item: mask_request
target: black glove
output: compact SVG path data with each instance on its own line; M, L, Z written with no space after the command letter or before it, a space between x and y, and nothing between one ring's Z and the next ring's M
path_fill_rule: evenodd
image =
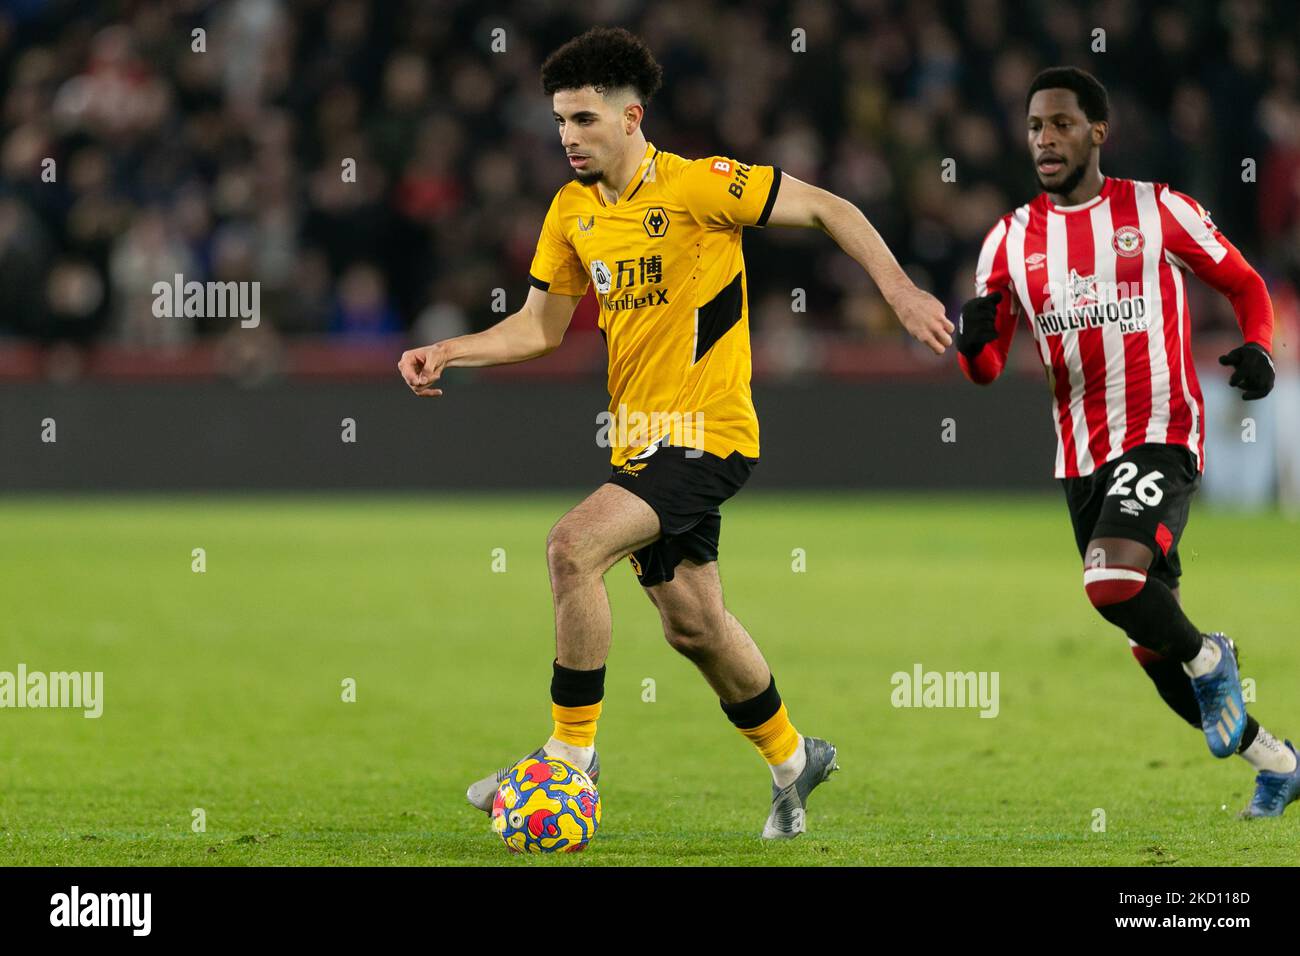
M1275 380L1275 368L1269 352L1257 343L1247 343L1219 357L1220 364L1235 368L1229 380L1229 386L1243 388L1243 400L1255 400L1265 397L1272 390Z
M986 344L999 338L996 323L997 306L1002 298L1002 293L994 292L988 295L971 299L963 305L955 337L957 350L969 359L973 359L983 348Z

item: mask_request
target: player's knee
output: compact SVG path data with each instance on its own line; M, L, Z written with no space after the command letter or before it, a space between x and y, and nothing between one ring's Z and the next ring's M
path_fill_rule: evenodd
M715 615L676 612L662 614L665 639L674 650L693 661L704 659L714 652L725 635L725 622Z
M562 524L552 529L547 541L547 565L553 582L581 575L585 569L582 544L579 536Z
M693 662L698 663L709 659L715 655L717 647L717 642L714 636L699 630L665 630L665 636L670 646L678 653Z
M1083 577L1084 587L1090 602L1108 620L1128 602L1135 598L1147 584L1147 573L1145 569L1133 566L1112 565L1085 568Z
M670 646L680 654L692 661L703 659L708 654L707 638L700 632L689 628L681 629L665 627L665 637Z

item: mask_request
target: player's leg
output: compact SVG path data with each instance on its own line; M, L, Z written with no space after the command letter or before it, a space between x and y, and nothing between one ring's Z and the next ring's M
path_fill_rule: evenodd
M772 808L763 832L765 839L792 837L804 832L807 796L837 768L835 747L820 738L803 738L794 726L761 651L738 619L725 607L717 562L706 557L716 552L717 524L711 519L687 534L671 538L665 546L678 552L669 559L675 562L671 579L643 586L658 610L668 644L695 664L718 696L724 714L767 762L773 778ZM680 552L694 553L698 559L685 558Z
M603 703L605 668L611 637L610 611L602 576L612 565L660 535L658 516L644 501L620 487L608 482L564 515L549 532L546 554L555 611L556 647L551 688L553 735L529 757L554 756L568 760L597 781L600 764L593 744ZM477 808L490 812L493 795L509 767L505 767L476 781L467 790L467 800Z
M1217 662L1217 651L1207 648L1202 634L1187 617L1167 584L1156 575L1149 573L1154 556L1153 551L1140 541L1118 537L1095 537L1088 542L1085 554L1084 585L1089 599L1101 616L1124 631L1143 648L1183 663L1190 663L1203 653ZM1200 674L1212 669L1212 665L1199 667Z
M1163 656L1141 645L1130 636L1129 641L1131 651L1135 659L1152 682L1163 701L1179 716L1193 727L1200 728L1200 712L1191 683L1180 662L1174 659ZM1174 587L1170 592L1181 607L1180 588ZM1251 736L1251 725L1248 718L1248 726L1243 738L1243 746L1246 742L1245 737Z
M1062 479L1062 483L1079 555L1085 560L1085 571L1089 562L1096 564L1103 563L1106 557L1104 549L1098 553L1093 542L1093 533L1099 521L1107 490L1111 485L1111 474L1120 462L1115 462L1103 466L1089 476ZM1162 698L1180 716L1199 728L1199 708L1180 662L1163 656L1143 646L1130 635L1128 639L1133 655L1154 683Z
M689 454L685 448L666 445L633 464L617 470L611 479L646 501L659 516L661 538L631 554L630 562L639 582L659 608L666 635L674 647L694 661L718 695L724 712L773 767L773 808L762 835L768 838L795 836L804 830L804 808L808 794L836 768L834 747L820 738L801 738L790 722L768 666L749 634L725 608L717 566L721 519L720 506L742 487L757 462L734 451L725 458L709 453Z
M775 688L775 681L760 650L742 625L724 606L717 562L681 561L676 567L673 579L643 588L660 614L664 635L671 647L694 663L718 697L723 711L772 767L774 779L783 787L801 771L800 739Z
M1200 728L1200 710L1190 680L1180 663L1142 647L1130 637L1129 641L1133 655L1168 706L1193 727ZM1236 752L1258 773L1263 775L1259 782L1272 785L1274 776L1295 775L1297 762L1294 750L1275 737L1247 711L1246 727ZM1175 586L1170 591L1181 606L1180 588ZM1251 813L1249 809L1244 815L1265 815L1260 813Z
M766 689L772 677L768 665L749 634L724 605L717 561L701 562L683 559L676 566L673 579L644 587L645 592L659 612L665 636L670 646L695 664L723 703L744 701L754 697Z
M1113 475L1122 460L1111 463L1089 478L1068 480L1066 490L1080 554L1085 560L1085 566L1103 564L1109 559L1120 565L1126 557L1129 563L1141 564L1151 576L1155 554L1141 542L1090 540L1101 518L1107 491L1114 486ZM1132 634L1127 634L1131 652L1165 702L1175 713L1194 727L1200 728L1200 710L1189 678L1180 661L1145 646ZM1181 572L1177 549L1178 541L1185 526L1189 505L1185 500L1183 510L1172 524L1168 552L1160 556L1156 576L1167 584L1175 602L1181 606L1178 582Z
M585 768L594 756L594 739L604 693L605 664L611 640L611 617L603 576L612 565L660 536L658 516L644 501L619 486L607 483L564 515L551 530L547 543L547 561L555 610L556 656L553 666L552 695L553 734L543 747L547 754L562 757Z
M1223 634L1203 634L1188 618L1171 590L1178 585L1177 541L1185 525L1191 497L1200 481L1191 452L1178 446L1147 444L1133 449L1104 468L1094 489L1096 522L1083 551L1085 563L1083 578L1086 595L1102 617L1125 632L1138 647L1179 666L1190 680L1199 711L1199 722L1213 755L1227 757L1240 746L1247 721L1233 645ZM1168 678L1173 665L1163 664L1157 674Z
M606 483L564 515L553 527L547 539L547 563L555 610L557 661L565 667L584 670L603 666L608 654L611 636L610 610L603 580L605 572L617 562L656 539L660 533L658 516L643 500L617 485Z
M1187 522L1191 497L1199 484L1188 452L1157 449L1158 462L1173 482L1148 483L1145 496L1164 508L1154 511L1135 497L1123 498L1136 490L1136 475L1154 470L1144 456L1151 448L1134 449L1134 464L1117 475L1116 471L1130 455L1113 462L1088 479L1069 479L1065 484L1077 541L1086 570L1108 565L1145 571L1148 578L1164 583L1172 602L1181 614L1179 541ZM1234 751L1258 771L1255 798L1243 816L1279 815L1286 804L1300 796L1300 765L1289 742L1282 744L1246 712L1242 736ZM1125 627L1132 653L1167 705L1188 723L1210 736L1194 679L1181 659L1153 648L1157 643L1171 644L1168 631L1180 627L1178 620L1154 635L1140 626L1134 632ZM1121 538L1091 537L1103 526L1112 532L1122 524ZM1225 638L1219 652L1229 651L1236 671L1236 645ZM1222 735L1214 732L1218 745L1223 746ZM1239 676L1233 676L1232 683L1239 689ZM1226 757L1226 747L1215 752Z

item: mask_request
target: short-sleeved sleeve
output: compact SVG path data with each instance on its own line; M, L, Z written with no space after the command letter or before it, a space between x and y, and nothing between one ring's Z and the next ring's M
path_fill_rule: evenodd
M775 166L749 165L727 157L716 156L689 161L683 169L679 186L681 199L696 220L705 225L718 227L765 226L776 198L781 178L781 169Z
M560 193L557 192L545 217L529 272L529 284L542 290L561 295L583 296L591 282L585 268L573 246L564 235L561 228L559 211Z

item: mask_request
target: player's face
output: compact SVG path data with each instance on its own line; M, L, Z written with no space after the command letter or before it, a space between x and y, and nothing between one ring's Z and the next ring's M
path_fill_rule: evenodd
M591 86L580 90L561 90L553 94L553 116L571 167L577 180L585 187L603 180L608 170L615 165L625 141L620 112Z
M1031 99L1028 112L1028 146L1040 186L1046 192L1066 196L1075 189L1086 172L1092 148L1099 143L1095 127L1103 124L1090 124L1073 91L1065 89L1044 89L1036 92Z

